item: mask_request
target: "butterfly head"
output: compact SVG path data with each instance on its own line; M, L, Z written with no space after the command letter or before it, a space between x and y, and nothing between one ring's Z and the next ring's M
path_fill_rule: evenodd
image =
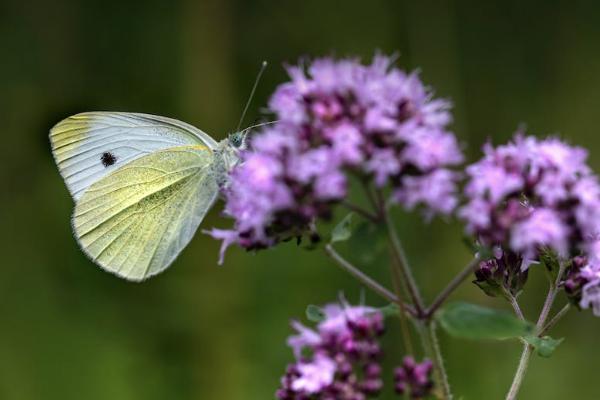
M246 141L248 130L243 130L241 131L229 134L228 138L228 142L230 146L236 149L242 149L242 150L246 148Z

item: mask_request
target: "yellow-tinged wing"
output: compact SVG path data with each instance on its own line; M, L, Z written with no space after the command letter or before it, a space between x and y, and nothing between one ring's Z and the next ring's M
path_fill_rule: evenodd
M212 205L219 191L212 172L213 152L206 147L197 145L176 147L158 151L134 160L110 173L89 187L76 203L73 219L73 225L76 238L87 255L104 269L130 280L139 281L161 272L168 267L192 238L198 226Z
M89 186L115 170L133 160L158 150L185 145L203 145L213 150L217 145L216 141L199 129L180 121L164 117L138 113L112 112L87 112L72 116L60 122L51 129L50 136L53 154L59 169L73 198L77 200Z

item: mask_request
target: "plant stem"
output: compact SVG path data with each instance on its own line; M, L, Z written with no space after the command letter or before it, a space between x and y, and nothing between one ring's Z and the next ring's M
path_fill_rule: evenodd
M375 215L369 211L359 206L349 202L350 201L345 201L344 200L343 205L350 210L362 216L371 222L376 224L380 222L380 220L377 215Z
M544 303L536 324L536 335L540 335L543 330L544 325L554 302L559 289L559 285L565 268L564 263L561 263L555 281L551 283ZM525 375L533 347L527 343L524 347L519 363L518 367L509 391L505 400L515 400Z
M368 181L363 180L362 182L364 191L367 198L373 209L377 214L378 220L381 221L381 215L380 204L377 199L375 195L374 196L373 191Z
M452 395L450 387L449 382L445 368L440 346L436 331L435 321L428 322L429 328L430 339L432 344L434 357L436 366L438 371L439 377L439 381L442 387L444 395L447 400L452 400Z
M554 316L542 329L539 334L539 336L542 336L550 330L563 316L567 314L571 307L571 303L567 303L561 310L557 312Z
M418 315L423 317L425 308L424 303L407 261L407 258L388 211L384 204L383 205L380 200L381 214L386 225L393 255L397 262L393 264L399 269L400 273L403 278Z
M434 322L425 318L425 306L421 295L408 263L407 258L388 211L383 199L382 191L378 191L377 195L379 212L387 228L390 245L395 261L396 271L392 273L398 278L402 277L413 302L415 307L416 317L420 320L415 323L421 327L421 338L426 352L433 362L436 376L436 380L441 387L444 399L451 400L452 396L436 334Z
M435 321L429 320L419 320L415 322L419 330L425 352L428 358L430 358L434 366L434 375L438 388L441 389L441 397L446 400L451 400L452 396L450 387L444 365L443 359L439 345L436 330Z
M525 344L523 350L515 376L512 384L508 394L507 395L506 400L515 400L517 395L526 371L528 366L529 361L532 350L532 346L528 344Z
M518 303L516 298L510 291L510 290L503 286L502 285L502 289L506 298L510 303L515 313L519 319L524 321L525 319L524 315Z
M405 309L404 311L404 302L400 300L399 304L401 311L399 316L401 329L405 345L406 353L409 354L414 355L414 347L413 347ZM402 299L403 298L402 294L403 292L401 288L402 283L401 279L398 275L397 269L393 267L389 269L391 269L392 280L395 292L398 299Z
M555 285L551 285L548 292L547 296L537 322L536 327L538 331L542 328L550 312L555 299L556 295L558 291Z
M416 311L410 305L402 303L400 299L390 291L379 283L361 271L344 258L335 250L331 244L327 244L325 247L326 254L340 267L366 286L385 299L399 306L403 310L412 315L416 315Z
M426 318L431 318L435 312L444 302L452 293L463 281L468 278L478 265L480 260L478 257L475 257L467 266L452 279L449 283L438 295L427 309L425 313Z
M520 320L524 321L526 320L522 311L518 303L517 299L512 293L511 291L504 286L502 286L502 290L506 299L508 300L512 307L515 313ZM523 338L519 338L519 339L524 345L528 345L527 341Z

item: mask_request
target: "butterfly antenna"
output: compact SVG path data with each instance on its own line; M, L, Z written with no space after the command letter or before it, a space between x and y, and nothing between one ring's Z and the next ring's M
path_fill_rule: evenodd
M249 126L245 128L240 132L244 132L249 131L252 129L264 126L273 125L271 124L275 124L280 121L278 120L272 120L274 121L269 121Z
M246 104L239 121L238 125L236 129L236 132L238 132L243 122L245 116L250 105L252 99L254 95L259 82L261 78L263 73L267 66L267 61L263 61L260 69L258 73L252 89L249 97Z

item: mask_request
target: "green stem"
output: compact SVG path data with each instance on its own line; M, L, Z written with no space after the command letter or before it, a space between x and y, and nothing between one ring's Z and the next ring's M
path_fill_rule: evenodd
M442 391L443 399L451 400L452 396L446 372L444 367L443 360L435 329L435 323L431 320L426 318L425 310L426 308L418 287L412 273L404 250L384 201L381 191L377 191L379 210L387 229L391 249L395 263L392 264L396 267L395 275L397 279L403 278L402 282L406 285L407 289L414 304L418 320L416 323L419 328L423 346L428 356L433 361L436 380Z
M541 330L550 312L558 291L556 285L552 285L549 289L547 296L537 322L536 324L536 328L538 331Z
M366 196L375 213L376 213L379 220L381 223L381 215L380 204L378 200L377 196L375 196L371 187L368 181L364 180L362 180L363 188Z
M503 286L502 285L502 289L506 298L512 306L515 313L520 320L524 321L525 319L524 315L518 303L516 298L510 291L510 290Z
M469 264L452 279L449 283L438 295L427 309L425 312L426 318L431 318L435 312L445 301L460 284L472 274L475 269L479 264L480 260L478 257L475 257Z
M452 400L452 395L440 348L436 330L435 321L416 321L416 324L419 330L426 356L433 362L434 368L434 377L437 384L437 388L441 391L440 395L442 399L448 400Z
M531 353L532 353L532 346L528 344L525 344L523 350L515 376L512 384L508 394L507 395L506 400L515 400L527 369Z
M379 223L380 221L379 217L378 216L363 208L348 201L344 201L343 204L345 207L354 212L355 212L371 222L375 224Z
M445 369L443 357L441 351L437 334L436 329L435 321L430 321L428 325L429 325L429 334L433 349L434 363L435 363L439 374L438 378L443 390L444 396L447 400L452 400L452 395L447 374Z
M404 307L404 303L405 302L401 301L397 304L401 307L401 311L399 315L401 329L404 340L406 352L409 354L414 354L414 347L413 347L409 328L405 310L402 309ZM402 284L401 277L398 276L397 269L393 267L391 269L392 280L397 299L402 299L402 294L403 292L401 288Z
M560 288L559 286L564 270L564 263L561 263L555 280L551 283L536 325L536 335L540 335L544 329L544 325ZM515 400L526 372L530 357L532 353L533 347L529 344L525 345L520 359L519 364L512 383L506 398L506 400Z
M380 202L381 212L383 218L388 232L388 236L393 255L396 261L394 264L398 268L401 275L402 276L414 305L419 316L424 315L425 307L423 300L415 280L410 269L405 252L397 234L389 213L385 205Z
M390 291L358 269L345 259L335 250L331 244L327 244L325 247L326 254L340 267L351 275L360 282L388 301L395 303L398 303L398 298Z
M561 310L557 312L553 318L545 325L541 331L540 330L539 336L542 336L548 332L563 316L567 314L571 307L571 303L567 303Z

